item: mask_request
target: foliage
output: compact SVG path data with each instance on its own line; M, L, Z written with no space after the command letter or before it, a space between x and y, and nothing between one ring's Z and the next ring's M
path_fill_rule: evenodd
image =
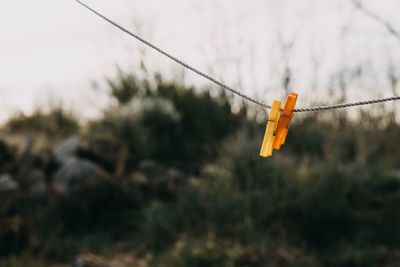
M100 118L89 123L85 129L85 138L89 140L103 134L112 135L128 147L128 159L122 177L115 177L94 187L81 188L72 195L60 195L50 192L40 199L23 193L10 196L3 195L0 203L0 217L19 216L23 219L28 233L35 242L28 242L24 252L44 261L69 261L81 250L102 254L115 249L120 242L154 266L395 266L400 246L400 179L398 171L400 164L400 127L392 114L386 114L385 120L360 112L360 120L350 120L346 114L336 112L324 117L317 114L296 116L289 132L287 144L270 159L259 159L258 150L266 126L248 115L249 108L243 105L238 112L232 112L233 101L222 94L213 97L210 92L197 90L156 78L154 83L122 74L116 82L110 82L112 96L117 100L117 104L109 107ZM188 177L184 185L167 198L161 198L143 184L138 184L132 177L141 161L150 159L167 166L177 167L185 171ZM52 135L57 127L43 130L34 118L53 115L37 115L7 123L10 129L36 129ZM15 258L5 258L0 264L4 264ZM151 182L154 177L147 177Z
M165 82L157 75L157 85L151 88L147 80L141 81L129 75L121 77L117 84L112 83L112 95L118 100L119 105L106 110L103 117L89 125L89 135L100 134L110 134L126 143L131 156L132 163L140 159L149 158L195 173L202 164L213 161L217 157L218 145L222 140L239 127L241 121L245 119L245 110L240 114L232 114L230 101L223 95L213 98L208 91L198 92L193 88L186 88L173 83ZM124 98L120 95L130 95Z
M77 132L79 125L76 118L70 113L65 111L62 107L56 107L49 111L50 112L45 112L39 109L35 110L32 115L26 115L23 113L18 113L9 119L6 124L6 128L8 129L11 134L25 133L38 134L43 134L47 136L59 136L64 137L72 134Z

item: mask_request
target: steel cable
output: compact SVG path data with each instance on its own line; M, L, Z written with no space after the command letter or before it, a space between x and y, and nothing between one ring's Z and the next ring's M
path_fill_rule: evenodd
M103 19L117 28L131 36L165 56L189 70L197 74L219 86L249 101L271 110L271 106L267 104L253 98L231 87L226 85L207 74L191 66L177 58L168 53L134 33L128 30L120 25L92 8L79 0L74 0L84 7L96 15ZM373 104L378 103L391 101L400 100L400 96L392 96L394 97L380 98L371 100L354 102L352 103L335 104L331 105L319 106L304 108L299 108L292 110L295 112L304 112L319 111L351 107L356 106Z

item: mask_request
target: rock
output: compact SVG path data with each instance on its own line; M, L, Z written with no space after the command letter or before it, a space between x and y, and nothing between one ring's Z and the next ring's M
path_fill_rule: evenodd
M55 158L58 163L62 164L66 162L71 158L77 155L79 151L81 148L81 143L78 137L71 137L63 141L55 146L53 150L53 154Z
M91 162L86 160L82 160L75 158L68 159L56 173L54 179L54 185L57 192L67 193L79 188L87 186L94 185L110 177L109 175L99 167Z
M33 169L28 175L28 180L30 181L29 190L30 193L35 196L41 196L45 194L47 190L47 186L45 178L45 175L43 171L39 169Z
M36 155L33 153L33 149L35 142L35 138L30 136L26 136L23 144L20 148L18 155L18 164L19 166L17 174L17 180L20 186L23 190L28 192L35 196L40 196L45 194L47 190L46 177L44 170L47 164L48 159L44 159L44 154L40 155Z
M86 254L81 254L77 256L75 260L74 267L146 267L148 266L145 259L140 259L135 257L131 255L118 255L110 259L109 259L92 254L88 253L84 253Z
M389 176L391 176L391 177L400 179L400 169L391 169L393 170L389 170L385 173Z
M26 161L26 158L31 158L32 152L33 147L35 143L35 138L32 136L26 135L28 136L25 136L24 140L20 148L19 149L18 154L17 156L18 160L23 162Z
M35 157L32 151L35 143L35 138L32 136L25 136L24 142L23 143L20 147L18 153L17 160L18 158L18 170L16 178L22 188L25 189L29 186L30 182L28 176L29 172L30 172L35 159Z
M106 260L98 256L91 254L87 253L85 254L81 254L77 256L74 263L74 267L112 267L104 261Z
M84 158L88 159L96 163L101 166L108 171L117 175L122 175L124 170L125 163L127 156L127 151L126 147L116 140L112 138L108 137L101 137L89 142L87 146L81 151L80 156Z
M0 193L12 191L18 189L18 184L11 175L7 174L4 174L0 175Z
M148 183L152 189L158 192L165 193L172 193L176 192L186 179L185 174L181 171L175 168L170 168L155 162L151 161L144 161L139 164L138 170L131 175L132 179L136 179L136 180Z
M136 171L132 173L131 173L130 177L132 182L139 185L147 185L148 183L148 179L143 173Z
M145 259L141 259L135 258L133 256L127 255L129 256L120 256L110 261L110 266L113 267L133 267L131 266L138 267L146 267L148 266Z

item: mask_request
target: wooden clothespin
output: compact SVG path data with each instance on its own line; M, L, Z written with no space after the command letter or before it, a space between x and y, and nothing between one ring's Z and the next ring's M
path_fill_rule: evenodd
M291 93L287 98L284 109L281 116L281 101L274 100L269 117L265 134L262 146L260 153L260 156L264 157L268 157L272 155L273 149L278 150L285 142L287 135L289 127L289 123L293 116L293 111L295 107L297 101L298 95L295 93Z
M297 94L292 92L287 98L282 114L280 120L276 133L276 136L274 141L273 148L276 150L280 150L281 144L282 146L285 142L287 135L289 127L289 124L293 116L293 111L295 107L297 100L298 96Z
M274 100L273 103L269 116L269 118L266 129L262 146L260 153L260 156L264 157L268 157L272 155L273 148L273 144L275 139L275 132L278 126L279 120L280 115L281 101Z

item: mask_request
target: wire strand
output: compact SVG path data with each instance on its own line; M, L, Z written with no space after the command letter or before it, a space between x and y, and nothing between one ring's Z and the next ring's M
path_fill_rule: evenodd
M241 92L226 85L207 74L206 74L195 68L185 63L179 59L173 56L161 49L137 35L126 29L110 19L106 17L97 11L82 2L78 0L74 0L98 16L102 18L114 26L148 46L167 57L186 68L205 78L219 86L245 99L254 103L262 106L269 109L272 107L264 103L248 96Z
M271 110L271 106L267 104L253 98L231 87L226 85L207 74L191 66L177 58L168 53L134 33L130 31L125 28L97 11L79 0L74 0L78 3L93 13L127 34L155 50L165 56L189 70L197 74L219 86L249 101ZM355 106L366 105L385 102L390 101L400 100L400 96L394 96L392 97L382 98L370 100L351 103L338 104L322 106L318 106L306 108L298 108L293 110L293 112L308 112L319 111L351 107Z
M392 97L382 98L364 101L361 101L352 103L336 104L332 105L320 106L305 108L301 108L295 109L292 111L297 112L303 112L320 111L334 109L346 108L356 106L373 104L391 101L400 100L400 96L394 96Z

